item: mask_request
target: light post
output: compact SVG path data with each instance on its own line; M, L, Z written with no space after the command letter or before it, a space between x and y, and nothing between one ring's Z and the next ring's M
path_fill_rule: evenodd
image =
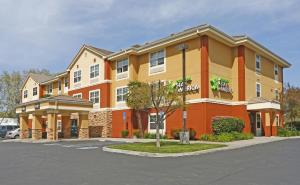
M182 91L183 109L182 119L183 121L182 126L182 130L180 133L180 142L183 144L189 144L189 133L186 128L187 111L186 110L186 58L185 53L186 55L186 50L188 49L188 45L186 44L181 44L177 46L178 51L179 50L182 51L182 86L183 90Z

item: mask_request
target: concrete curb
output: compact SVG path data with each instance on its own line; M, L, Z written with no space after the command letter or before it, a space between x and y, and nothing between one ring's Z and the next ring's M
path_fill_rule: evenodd
M210 149L193 152L177 153L166 153L168 154L157 153L141 152L125 150L108 148L107 146L102 147L102 150L106 152L116 153L121 154L132 155L136 156L160 158L165 157L175 157L192 156L204 154L211 153L219 151L224 151L237 149L249 147L257 145L286 140L293 139L300 139L300 135L295 137L271 137L268 139L261 140L256 142L254 138L253 141L249 140L237 141L225 143L221 143L226 145L228 146L223 147ZM214 142L209 142L212 143ZM216 144L218 143L213 143Z

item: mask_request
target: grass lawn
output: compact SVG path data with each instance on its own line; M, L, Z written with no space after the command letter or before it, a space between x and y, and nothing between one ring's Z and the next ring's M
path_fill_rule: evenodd
M203 143L189 144L185 145L178 142L161 142L161 147L159 148L156 147L155 142L150 142L148 143L134 143L124 144L112 145L108 146L108 148L126 150L143 152L156 153L176 153L193 152L197 151L210 149L215 148L224 147L227 145L217 144L201 144Z

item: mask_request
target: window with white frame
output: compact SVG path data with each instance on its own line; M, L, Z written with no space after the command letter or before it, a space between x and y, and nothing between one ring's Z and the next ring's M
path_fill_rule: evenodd
M160 51L152 53L150 53L150 67L153 68L151 67L161 66L165 64L164 58L165 60L165 54L164 50L160 50Z
M46 90L47 94L52 94L53 90L53 84L51 84L53 83L49 84L46 86Z
M278 64L274 64L274 78L277 82L278 80L279 69Z
M58 82L58 91L61 91L62 89L62 83L60 79Z
M94 65L90 66L90 78L94 78L98 76L99 76L99 64Z
M37 87L34 87L33 90L33 96L36 96L37 94Z
M256 85L256 97L261 97L261 84L257 82Z
M256 67L256 71L260 72L261 70L261 56L260 55L256 55L255 57Z
M117 102L125 102L127 97L128 91L128 87L120 87L122 88L117 88L117 93L116 91L117 97Z
M100 91L98 90L94 90L96 91L90 91L89 96L89 100L94 104L99 104L100 100Z
M153 74L163 72L165 71L165 50L160 50L160 51L152 53L149 54L149 61L150 59L149 66L149 74Z
M67 88L68 86L68 78L64 78L64 87Z
M77 83L81 81L81 70L77 70L79 71L75 71L74 74L74 83Z
M125 60L117 61L117 72L118 74L128 72L128 59L123 59Z
M79 94L73 94L74 99L75 98L82 99L82 93L77 93Z
M152 133L150 132L155 133L156 131L156 113L151 113L148 118L148 132ZM160 122L159 128L162 135L166 134L165 133L165 119L161 124Z
M275 96L275 100L279 100L279 93L278 89L276 89L274 90Z
M27 98L28 96L28 90L24 90L23 94L23 98Z

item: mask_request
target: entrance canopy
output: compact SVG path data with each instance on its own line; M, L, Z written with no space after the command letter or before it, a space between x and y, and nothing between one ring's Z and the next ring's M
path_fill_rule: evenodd
M279 101L270 100L272 101L262 98L256 98L251 100L250 100L247 105L247 110L251 111L252 110L276 110L280 111L281 109L281 107Z
M72 97L70 96L61 95L59 96L53 96L44 98L26 103L23 103L17 106L16 111L16 113L20 114L25 113L29 114L33 113L37 113L52 110L50 111L65 112L88 112L93 109L93 105L90 101Z

